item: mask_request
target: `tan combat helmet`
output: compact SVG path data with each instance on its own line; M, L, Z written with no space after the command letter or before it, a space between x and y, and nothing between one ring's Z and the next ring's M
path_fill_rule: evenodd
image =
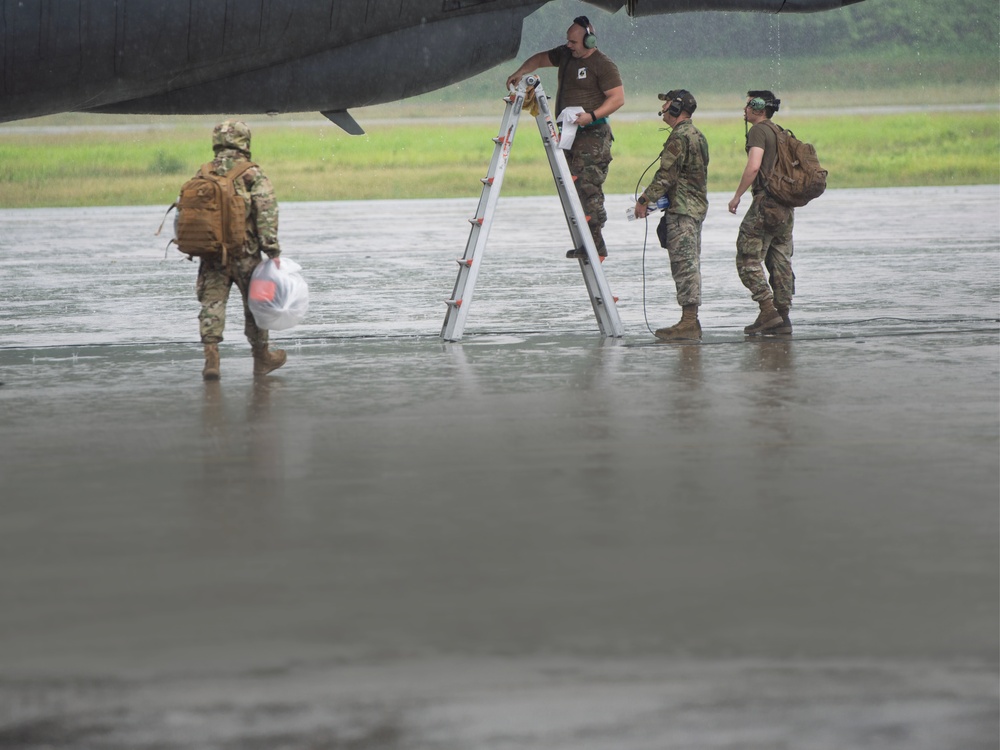
M251 135L249 127L244 122L237 120L227 120L218 124L213 130L213 150L217 152L223 149L235 149L241 151L249 158L250 154Z

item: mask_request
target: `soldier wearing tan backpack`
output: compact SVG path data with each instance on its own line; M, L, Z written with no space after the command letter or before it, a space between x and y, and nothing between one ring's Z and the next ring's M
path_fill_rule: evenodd
M753 201L741 224L737 240L737 269L740 278L760 307L760 313L755 321L743 329L746 335L791 335L792 329L789 313L795 289L795 278L792 270L794 207L802 206L825 190L827 172L821 168L812 147L797 140L791 132L782 129L770 120L781 104L770 90L748 91L744 114L745 121L750 127L746 139L747 162L735 195L729 203L729 211L735 214L744 193L752 186Z
M278 206L271 183L260 168L250 160L251 133L247 125L241 121L227 120L216 126L213 132L214 160L202 166L197 175L185 184L176 203L175 241L181 253L200 259L196 290L201 307L199 325L205 355L204 380L215 380L220 378L219 344L223 339L227 303L232 284L236 284L242 296L245 322L244 332L252 348L255 375L264 375L282 366L287 358L283 350L268 351L268 331L258 327L248 305L251 275L264 254L277 259L281 252L278 240Z

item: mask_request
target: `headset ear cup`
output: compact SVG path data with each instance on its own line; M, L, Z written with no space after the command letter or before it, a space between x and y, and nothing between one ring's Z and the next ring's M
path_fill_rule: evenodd
M597 45L597 40L596 36L592 33L587 33L584 37L583 41L584 47L588 49L594 49Z

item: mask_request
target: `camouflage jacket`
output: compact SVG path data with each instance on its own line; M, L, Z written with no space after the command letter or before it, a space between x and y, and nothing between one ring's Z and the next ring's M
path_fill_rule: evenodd
M648 204L655 204L665 193L671 202L667 213L686 215L703 222L707 211L707 168L709 160L707 140L689 119L676 124L665 143L660 156L660 165L651 183L642 193Z
M271 257L278 257L281 251L278 239L278 205L271 182L257 165L245 171L235 182L235 188L247 204L246 239L245 249L248 255L253 255L260 251ZM216 174L225 175L236 163L248 160L242 152L234 149L223 149L217 152L212 163Z

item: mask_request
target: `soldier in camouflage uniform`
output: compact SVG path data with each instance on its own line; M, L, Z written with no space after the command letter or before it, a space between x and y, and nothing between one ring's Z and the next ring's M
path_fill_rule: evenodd
M613 137L608 118L624 104L624 89L620 74L614 62L597 48L593 26L584 15L575 19L567 31L567 44L532 55L507 80L508 88L518 83L522 76L541 67L555 67L559 68L556 113L561 113L565 107L581 106L584 111L576 116L577 132L567 158L570 172L576 179L575 184L599 257L606 257L608 252L602 233L607 217L604 205L603 185L608 175ZM587 256L584 248L575 248L567 253L568 258L582 258Z
M244 332L252 348L255 375L264 375L282 366L287 359L284 350L268 351L268 331L258 327L247 303L252 272L260 262L263 253L272 258L278 258L281 252L278 240L278 206L271 183L259 167L253 165L237 177L234 183L235 190L244 200L246 208L246 233L243 247L234 251L224 264L219 256L201 257L196 285L197 297L201 305L199 324L206 361L203 376L207 381L220 378L218 343L223 340L227 303L232 284L236 284L242 296L245 322ZM237 164L250 160L251 135L248 126L241 121L227 120L217 125L213 132L214 158L211 171L223 176Z
M777 151L777 137L770 121L780 102L770 90L749 91L744 111L744 121L750 125L747 135L746 150L749 157L734 197L729 203L730 212L735 214L743 194L752 185L752 203L741 224L737 240L737 271L742 282L749 290L761 309L756 320L743 329L746 335L792 334L792 328L789 313L795 289L792 267L794 210L777 202L764 188L764 178L774 167Z
M697 311L701 303L701 284L700 261L702 225L707 212L707 170L709 155L707 141L690 119L698 104L689 91L681 89L658 95L660 100L666 102L661 112L664 122L672 129L660 155L660 165L651 183L638 198L634 214L641 219L648 214L648 205L655 205L664 195L670 200L657 231L662 246L668 250L678 303L682 308L682 319L674 326L658 329L654 335L663 340L701 340L702 333Z

